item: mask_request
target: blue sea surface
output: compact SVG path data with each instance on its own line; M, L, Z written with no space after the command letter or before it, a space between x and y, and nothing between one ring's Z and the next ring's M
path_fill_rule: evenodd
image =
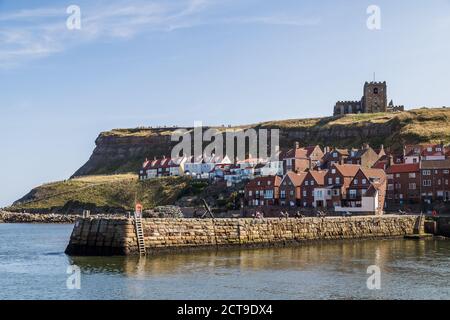
M73 225L36 224L0 224L0 299L450 299L450 240L407 240L401 239L354 241L340 241L308 244L292 247L243 250L226 250L152 256L146 258L130 257L70 257L64 254ZM367 273L368 266L377 265L380 270L381 288L377 290L368 290L367 279L372 275ZM74 276L71 272L80 269L79 290L75 285Z

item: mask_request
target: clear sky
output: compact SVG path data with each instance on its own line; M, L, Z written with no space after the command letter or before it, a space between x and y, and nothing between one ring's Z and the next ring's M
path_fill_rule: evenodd
M196 119L210 125L250 123L266 120L326 116L331 114L336 100L356 100L361 98L363 82L372 80L375 71L377 80L388 82L388 95L398 104L411 108L419 106L441 106L449 104L450 0L412 1L358 0L350 1L252 0L88 1L72 0L44 1L0 0L0 206L7 205L41 183L67 178L87 160L94 147L94 141L99 132L113 128L158 125L192 125ZM74 4L81 8L81 30L70 30L66 28L67 7ZM369 5L377 5L381 10L381 30L369 30L365 22L369 16L366 11Z

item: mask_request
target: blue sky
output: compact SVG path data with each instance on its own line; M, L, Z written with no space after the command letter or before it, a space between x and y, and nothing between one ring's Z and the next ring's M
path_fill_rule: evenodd
M330 115L336 100L361 98L363 81L371 80L375 71L377 80L387 80L389 97L409 108L420 106L443 106L449 103L450 2L446 0L416 1L303 1L263 0L81 1L42 1L0 0L0 128L2 153L0 157L0 206L7 205L41 183L67 178L88 159L94 147L94 141L99 132L113 128L158 125L193 125L195 119L209 125L251 123L266 120L323 116ZM74 3L81 8L81 30L67 30L66 25L66 8ZM368 5L377 4L381 10L381 30L369 30L366 25Z

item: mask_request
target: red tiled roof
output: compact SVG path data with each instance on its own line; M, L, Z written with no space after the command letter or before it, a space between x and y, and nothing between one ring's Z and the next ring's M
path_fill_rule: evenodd
M289 158L307 158L308 156L308 151L304 148L294 148L296 149L291 149L284 153L283 157L284 159Z
M384 170L380 169L375 169L361 168L360 170L362 171L367 178L380 178L381 181L385 180L386 176L386 174Z
M309 172L319 185L324 185L325 176L328 171L326 170L319 171L314 170L310 171Z
M444 160L434 160L422 161L421 164L421 169L450 169L450 159L446 159Z
M288 172L284 178L283 180L287 178L288 177L292 182L294 186L300 186L304 180L307 174L306 172L302 172L298 174L297 174L293 172Z
M389 167L386 171L386 173L391 174L399 173L418 172L419 170L419 164L417 163L413 163L415 164L396 164Z
M360 165L346 164L342 165L338 164L334 164L334 166L343 176L347 177L351 177L355 176L358 171L361 167Z

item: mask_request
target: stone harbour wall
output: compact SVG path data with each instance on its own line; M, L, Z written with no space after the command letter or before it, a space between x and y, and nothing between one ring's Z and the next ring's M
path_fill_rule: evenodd
M148 254L170 251L190 250L210 248L269 246L292 244L310 240L334 240L345 239L384 238L408 235L423 230L423 220L416 216L403 216L388 215L382 216L339 217L288 219L188 219L143 219L143 224L146 250ZM138 254L137 240L133 219L121 218L112 219L84 218L76 221L66 252L71 255L125 255Z

